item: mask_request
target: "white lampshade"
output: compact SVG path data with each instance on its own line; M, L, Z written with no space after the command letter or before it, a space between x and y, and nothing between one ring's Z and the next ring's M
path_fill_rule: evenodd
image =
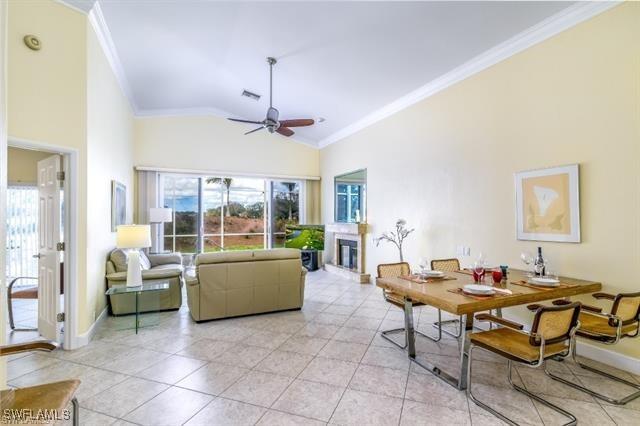
M152 246L151 245L150 225L121 225L117 227L117 239L116 244L119 249L139 248L144 248Z
M149 223L157 223L172 222L172 208L150 208L149 213Z

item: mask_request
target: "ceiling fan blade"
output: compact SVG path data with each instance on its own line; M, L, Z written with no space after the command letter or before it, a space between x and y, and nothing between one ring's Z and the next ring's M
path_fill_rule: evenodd
M262 122L258 121L254 121L239 119L232 118L228 118L228 120L236 122L254 124L263 124Z
M243 135L247 135L258 131L264 129L264 127L259 127L255 129L247 132Z
M282 126L275 131L280 134L288 137L292 136L295 132L290 129L286 127L282 127Z
M288 120L284 120L280 121L280 125L286 127L300 127L309 126L314 124L314 120L312 119L292 119Z

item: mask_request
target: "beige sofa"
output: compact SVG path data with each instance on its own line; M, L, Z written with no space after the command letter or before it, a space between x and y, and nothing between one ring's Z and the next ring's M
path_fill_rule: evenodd
M140 251L140 260L142 267L142 282L154 280L168 280L170 287L168 291L142 293L139 297L139 304L140 312L149 312L153 311L179 309L182 303L182 286L184 282L182 262L182 257L180 253L146 255L143 251ZM126 255L122 249L116 249L111 252L106 265L106 276L108 288L117 285L125 285L127 272ZM109 296L110 307L112 315L121 315L135 313L135 294L121 294Z
M196 275L187 279L187 299L192 318L196 321L201 321L275 311L298 309L303 306L306 270L302 267L300 250L290 249L264 250L210 253L198 255L196 259Z

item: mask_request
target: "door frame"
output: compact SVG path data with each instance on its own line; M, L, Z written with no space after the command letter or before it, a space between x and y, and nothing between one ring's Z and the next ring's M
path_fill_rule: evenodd
M66 175L63 186L64 192L64 203L65 207L64 216L65 261L63 267L65 280L64 307L65 315L63 345L64 349L74 349L79 346L77 324L78 302L78 222L79 210L78 205L79 169L79 153L77 149L42 142L16 138L9 135L8 140L8 146L17 148L32 149L53 154L61 154L63 161L63 169Z

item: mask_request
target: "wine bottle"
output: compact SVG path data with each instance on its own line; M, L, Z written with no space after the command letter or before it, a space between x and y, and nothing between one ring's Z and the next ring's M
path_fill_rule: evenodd
M537 267L536 267L534 273L538 276L545 276L546 272L545 262L543 257L542 254L542 248L538 246L538 253L534 263L534 265L541 265L542 267L543 268Z

